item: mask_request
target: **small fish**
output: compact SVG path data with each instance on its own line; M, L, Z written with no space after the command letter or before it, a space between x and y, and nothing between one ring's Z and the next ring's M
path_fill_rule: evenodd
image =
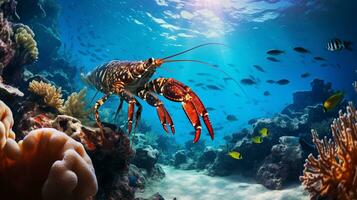
M305 54L310 53L310 51L302 47L295 47L294 50L295 51L299 53Z
M236 151L232 151L228 153L229 156L234 159L239 160L243 159L241 153L240 153Z
M211 74L205 73L200 72L195 74L198 74L196 75L203 76L209 76Z
M231 114L230 114L226 116L226 119L229 121L237 121L238 120L236 116Z
M259 130L259 132L260 136L264 138L264 137L268 137L269 135L269 130L267 128L263 128Z
M219 130L223 130L224 128L225 127L222 126L214 128L214 130L218 131Z
M357 81L354 81L352 84L352 85L357 93Z
M276 82L273 80L267 80L266 82L270 84L272 84Z
M286 52L284 52L284 51L276 49L272 49L266 52L266 53L270 55L280 55Z
M266 59L273 62L280 62L280 60L276 59L278 58L272 57L267 57Z
M223 80L226 82L230 80L234 80L230 77L225 77Z
M323 108L325 112L329 111L333 109L343 100L344 94L341 92L337 92L331 96L325 101L323 103Z
M260 144L264 141L263 140L260 136L255 136L251 138L251 141L255 144Z
M188 82L192 83L196 82L194 80L190 79L189 78Z
M196 83L195 86L200 87L205 85L202 83Z
M80 50L78 50L78 54L79 53L83 55L89 55L87 53Z
M277 81L276 80L276 84L282 85L286 85L290 83L290 81L286 79L281 79Z
M324 63L319 66L321 67L327 67L329 65L325 63Z
M219 87L214 85L207 85L205 86L209 89L216 90L223 90Z
M322 57L318 56L317 56L313 58L315 59L314 60L321 61L325 61L327 60Z
M265 72L265 71L261 66L257 65L253 65L254 68L261 72Z
M310 76L310 73L308 72L306 72L300 75L301 78L306 78Z
M241 82L242 84L247 85L252 85L256 84L256 81L253 80L248 78L244 78L246 79L242 79Z
M215 108L211 107L207 107L206 110L208 111L212 111L217 110Z
M262 94L265 96L270 96L272 94L268 91L266 91Z
M333 52L336 51L342 51L340 50L346 49L350 51L352 51L351 44L352 46L352 43L348 41L343 41L339 39L335 38L337 39L333 39L328 42L327 41L326 49Z

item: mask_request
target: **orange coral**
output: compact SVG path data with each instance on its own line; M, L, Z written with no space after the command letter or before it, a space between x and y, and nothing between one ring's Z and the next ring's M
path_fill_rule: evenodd
M0 173L0 189L1 199L34 199L39 200L43 199L60 200L66 199L71 200L82 200L89 199L94 196L97 190L97 182L91 160L85 151L83 146L62 132L48 128L31 131L23 140L17 143L14 139L14 135L11 129L13 122L11 111L4 103L0 101Z
M300 178L302 184L309 192L312 199L316 199L319 197L324 197L329 199L348 200L353 200L357 199L357 112L351 102L350 102L345 115L340 110L339 118L335 119L331 126L333 138L333 141L328 141L326 137L322 140L319 140L316 131L312 131L313 142L314 142L317 148L319 155L317 159L310 154L306 162L303 174Z

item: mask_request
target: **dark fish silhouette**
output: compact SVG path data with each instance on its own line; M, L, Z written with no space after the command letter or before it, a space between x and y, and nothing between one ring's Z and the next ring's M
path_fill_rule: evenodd
M196 73L197 75L202 76L207 76L211 75L207 73L203 73L199 72L200 73Z
M222 126L214 128L214 130L218 130L216 131L220 130L225 129L223 128L225 127Z
M305 48L301 47L295 47L294 50L295 51L299 53L306 54L311 52Z
M87 55L89 54L80 50L78 50L78 54L79 53L83 55Z
M189 79L188 82L194 83L195 81L191 79Z
M235 66L234 64L228 64L228 66L232 67L236 67Z
M308 72L306 72L300 75L301 78L306 78L310 76L310 73Z
M257 65L253 65L254 68L261 72L265 72L265 71L261 66Z
M276 82L273 80L267 80L266 82L270 84L272 84Z
M200 86L204 86L204 84L202 83L196 83L195 86L200 87Z
M282 85L286 85L290 83L290 81L286 79L281 79L277 81L276 80L276 84Z
M322 57L318 56L317 56L313 58L315 59L314 60L321 61L325 61L327 60Z
M280 60L274 57L267 57L266 59L273 62L280 62Z
M226 82L230 80L234 80L230 77L225 77L223 80Z
M214 85L207 85L205 86L209 89L216 90L223 90L219 87Z
M266 91L262 94L265 96L270 96L272 94L268 91Z
M319 66L321 67L327 67L329 65L325 63L324 63Z
M226 119L229 121L238 121L237 117L231 114L230 114L226 116Z
M217 110L215 108L211 107L207 107L206 110L208 111L212 111Z
M256 84L256 81L253 80L248 78L244 78L246 79L242 79L241 82L242 84L247 85L252 85Z
M276 49L272 49L266 52L266 53L270 55L280 55L286 52L284 52L284 51Z

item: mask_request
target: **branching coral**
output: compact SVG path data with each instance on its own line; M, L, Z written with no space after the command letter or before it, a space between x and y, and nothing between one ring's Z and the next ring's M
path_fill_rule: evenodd
M61 114L68 115L74 117L78 119L84 123L88 120L88 116L92 110L86 109L85 95L86 97L86 89L82 89L79 93L74 92L68 97L65 103L63 103L61 88L57 88L51 84L41 81L39 82L34 80L29 83L29 91L43 97L44 101L47 105L57 109Z
M79 93L74 92L68 97L64 105L59 109L60 113L74 117L78 119L82 122L84 123L85 122L88 120L88 115L90 114L91 110L87 110L86 107L85 97L86 95L86 89L82 89Z
M86 200L94 196L97 190L97 183L92 164L82 145L63 133L54 129L38 129L29 133L23 140L17 143L14 139L15 135L11 131L13 121L11 111L4 103L0 101L0 113L2 117L0 124L0 136L1 140L0 153L0 191L2 199L61 199Z
M38 53L37 43L34 39L34 33L28 27L24 26L23 26L16 29L14 37L16 43L19 49L21 49L21 50L17 52L22 52L23 56L24 56L25 64L29 64L38 59L39 51Z
M333 138L333 141L328 141L326 137L322 140L319 140L316 131L312 131L313 142L314 142L317 148L319 155L317 159L310 154L306 161L304 173L300 178L304 187L308 190L311 196L311 199L316 199L322 197L329 199L348 200L352 200L357 199L357 112L352 103L349 103L346 114L343 114L341 110L338 118L334 120L331 126Z
M54 86L48 83L46 83L42 81L39 82L34 80L35 81L30 82L29 87L29 91L43 97L44 99L44 101L47 105L57 109L58 110L60 110L62 107L64 101L62 98L61 88L57 88Z

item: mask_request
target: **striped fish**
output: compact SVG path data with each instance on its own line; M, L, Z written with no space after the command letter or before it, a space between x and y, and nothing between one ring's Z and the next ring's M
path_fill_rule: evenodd
M327 50L332 51L339 51L345 49L352 51L351 46L351 42L345 41L343 41L339 39L333 39L331 40L327 43L326 49L327 47Z

